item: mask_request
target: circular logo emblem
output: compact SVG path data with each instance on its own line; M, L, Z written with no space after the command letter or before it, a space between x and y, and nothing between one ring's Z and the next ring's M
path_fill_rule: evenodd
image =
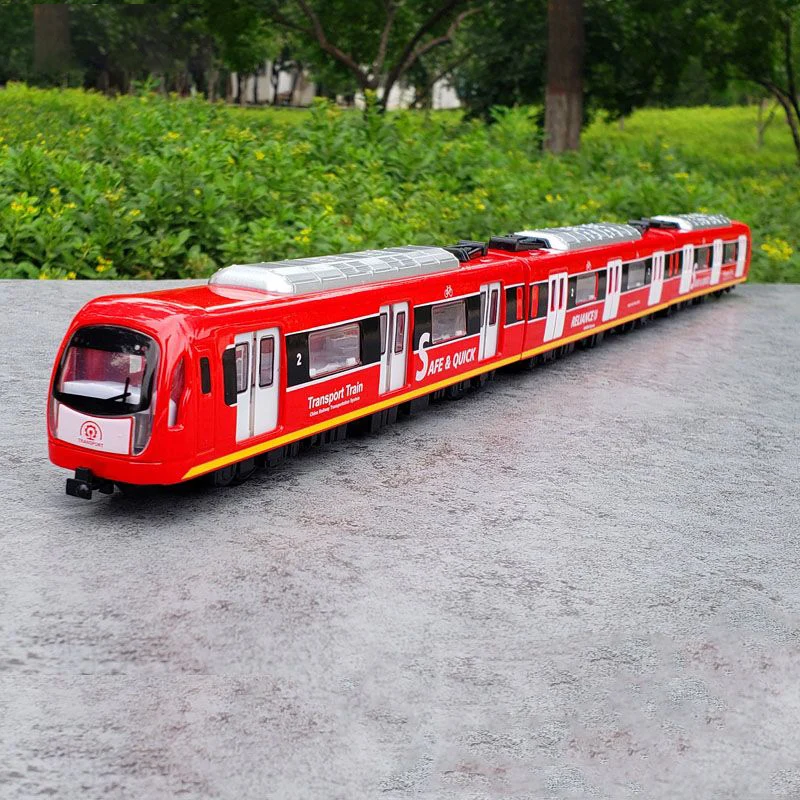
M452 287L451 285L447 285L444 291L444 294L445 298L449 298L453 296L454 292Z
M91 421L88 421L83 423L80 429L80 437L92 443L102 441L102 432L99 425Z

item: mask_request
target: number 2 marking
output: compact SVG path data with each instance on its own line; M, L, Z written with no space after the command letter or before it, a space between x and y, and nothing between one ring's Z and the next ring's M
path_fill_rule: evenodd
M302 363L302 355L301 353L297 353L296 358L296 365L301 367Z

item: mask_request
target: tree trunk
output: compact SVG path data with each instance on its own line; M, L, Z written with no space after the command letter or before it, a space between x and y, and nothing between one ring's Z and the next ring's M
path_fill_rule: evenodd
M583 0L548 0L548 36L547 81L545 101L545 129L544 146L549 152L556 153L579 149L581 128L583 120L583 83L584 39Z
M70 6L62 4L36 4L33 9L34 17L34 68L38 74L52 78L62 78L69 70L71 62Z

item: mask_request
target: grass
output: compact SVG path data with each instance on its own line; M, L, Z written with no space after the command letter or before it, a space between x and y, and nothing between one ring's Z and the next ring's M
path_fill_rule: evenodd
M533 110L499 111L494 125L462 121L458 113L347 113L321 102L308 112L239 108L151 96L111 99L81 91L37 90L13 84L0 93L0 277L79 278L108 277L201 277L226 263L294 257L407 243L449 244L460 238L484 238L513 229L694 210L721 211L751 224L754 234L753 278L768 281L800 281L800 256L793 247L800 218L798 172L790 138L781 118L768 129L763 148L756 148L755 108L704 108L639 111L621 125L597 120L585 131L581 153L555 158L539 153Z

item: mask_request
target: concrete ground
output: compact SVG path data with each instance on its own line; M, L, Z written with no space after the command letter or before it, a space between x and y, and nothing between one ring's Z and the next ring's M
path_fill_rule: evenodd
M10 800L45 795L69 798L425 798L800 798L800 480L798 476L800 286L743 286L730 295L528 374L506 374L482 393L436 407L381 434L307 454L234 490L161 493L142 501L101 496L89 503L64 496L64 472L49 464L45 450L45 400L52 357L71 316L93 295L130 289L130 284L0 282L0 481L0 797Z

